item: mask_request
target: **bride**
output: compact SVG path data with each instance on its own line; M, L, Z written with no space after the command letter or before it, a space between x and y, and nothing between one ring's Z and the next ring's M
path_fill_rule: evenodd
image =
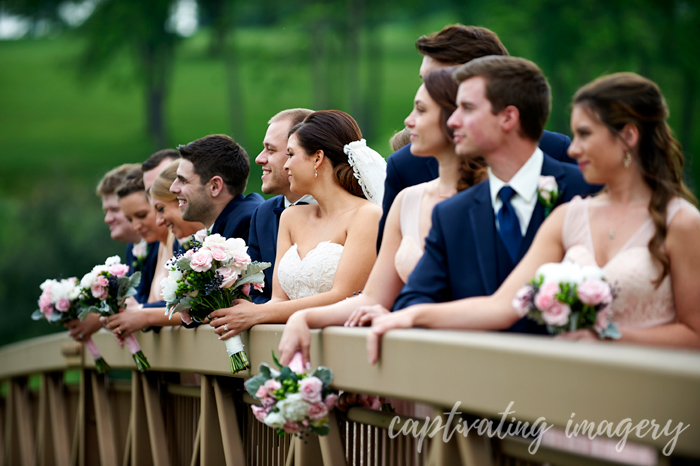
M577 198L555 209L542 225L529 251L493 296L470 298L444 303L419 304L375 319L367 336L368 360L373 364L379 358L379 338L390 329L417 327L484 330L506 328L519 318L512 303L518 289L531 279L541 265L566 259L582 265L598 265L605 270L606 280L619 286L618 295L612 303L613 321L618 323L621 336L618 342L679 347L700 348L700 289L697 285L697 277L700 273L700 213L687 199L695 200L682 183L683 155L666 122L668 112L662 95L656 84L634 73L618 73L597 79L580 89L574 97L571 124L574 137L568 153L576 159L587 182L607 185L602 195L585 199ZM576 330L560 337L574 340L599 340L591 330Z
M216 328L216 332L223 341L259 323L284 323L297 310L334 303L353 295L363 289L376 258L376 242L386 165L382 157L366 146L357 123L349 114L335 110L313 112L303 122L291 128L288 143L288 159L284 167L289 177L291 191L297 194L310 194L317 200L318 205L302 205L287 209L281 214L277 244L277 260L274 269L271 300L263 304L254 304L244 300L237 300L233 307L212 311L210 325Z

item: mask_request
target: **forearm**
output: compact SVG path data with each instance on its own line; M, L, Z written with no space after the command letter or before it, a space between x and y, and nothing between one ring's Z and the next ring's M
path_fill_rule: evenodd
M363 293L363 294L343 300L334 304L303 310L304 318L309 328L324 328L328 326L339 325L343 325L347 320L355 309L361 306L368 306L377 304L377 302Z
M400 312L412 312L414 327L441 329L488 330L507 329L520 319L512 307L499 302L490 297L474 297L445 303L421 304L409 307Z
M343 303L346 297L340 291L332 290L331 291L295 300L283 300L274 298L269 302L259 306L260 316L257 323L279 323L284 324L293 313L300 310L313 308L324 309L335 309L335 305ZM346 320L342 320L338 325L342 325ZM317 315L322 316L323 312L321 310ZM320 327L310 327L314 329ZM335 314L332 310L330 313Z
M700 349L700 335L690 327L682 323L673 323L654 327L644 328L620 327L621 338L616 342L648 345L685 348Z
M146 325L144 328L155 326L174 326L181 325L182 321L179 313L173 313L172 318L169 319L165 312L166 308L145 308L136 312L144 313Z

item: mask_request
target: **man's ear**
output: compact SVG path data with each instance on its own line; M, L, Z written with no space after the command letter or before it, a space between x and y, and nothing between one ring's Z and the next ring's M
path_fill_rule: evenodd
M226 188L225 183L221 177L217 175L213 177L209 180L207 190L211 197L215 198L221 195Z
M512 105L507 105L500 113L502 120L501 124L505 132L509 132L515 129L519 126L520 122L520 117L519 110L516 106Z

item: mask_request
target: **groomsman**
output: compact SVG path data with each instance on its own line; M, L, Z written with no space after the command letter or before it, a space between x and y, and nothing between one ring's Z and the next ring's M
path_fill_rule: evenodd
M149 194L149 190L164 168L172 162L180 158L180 153L174 149L164 149L154 153L145 161L141 165L141 169L143 173L144 185L147 194Z
M274 265L276 258L276 246L280 215L285 208L300 203L315 203L316 201L309 195L302 196L291 192L287 173L283 168L287 158L287 148L288 134L291 128L302 121L313 111L306 109L298 108L281 111L270 119L263 143L263 149L254 161L262 167L262 193L277 195L258 206L252 216L250 226L248 246L248 252L252 260L269 262L273 265L264 271L265 277L265 286L262 293L252 292L251 297L256 304L261 304L270 300Z
M96 189L96 195L101 198L102 208L104 212L104 222L109 226L111 238L115 241L126 243L126 264L130 265L133 260L132 249L134 243L138 243L141 239L140 235L134 231L120 209L116 193L116 189L131 170L138 168L138 164L124 164L107 172L100 181ZM65 327L69 329L69 335L77 341L82 342L102 327L97 314L91 314L83 321L76 319L65 324Z
M598 189L586 184L576 166L553 159L537 146L550 111L550 88L543 74L534 63L520 58L489 56L474 60L460 67L454 74L460 84L457 97L457 109L447 122L454 131L454 141L458 155L462 157L482 155L489 166L488 180L458 194L435 206L432 217L432 227L426 241L424 254L394 304L395 310L422 303L451 301L474 296L492 295L527 251L539 227L545 219L545 207L538 199L538 183L542 175L554 177L560 194L556 204L567 202L576 195L586 195ZM524 318L511 327L510 331L539 333L542 329Z
M227 238L243 238L247 243L251 216L256 207L263 202L262 195L253 192L247 196L243 195L250 170L250 164L247 152L228 135L210 135L178 147L182 159L177 171L177 177L169 190L177 196L183 220L202 222L212 234L218 233Z
M429 72L439 68L464 64L476 58L491 55L508 56L508 51L494 32L482 27L457 25L444 27L441 31L420 37L416 43L416 47L423 56L419 74L421 78ZM409 145L395 152L388 158L383 203L383 215L380 221L377 248L380 246L387 215L395 197L405 188L435 179L438 175L438 161L431 157L416 157L411 154ZM538 144L545 153L558 160L575 163L566 153L570 142L570 137L561 134L544 131Z

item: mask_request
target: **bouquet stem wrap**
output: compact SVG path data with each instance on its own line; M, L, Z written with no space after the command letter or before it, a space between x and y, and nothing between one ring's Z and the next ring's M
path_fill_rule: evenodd
M124 338L124 342L125 342L128 349L132 355L138 369L142 373L149 369L150 365L147 359L141 350L140 346L137 340L133 334L130 334Z
M250 367L250 363L244 350L244 346L241 339L240 335L235 335L235 336L224 341L225 347L230 360L230 366L232 374L235 374L244 370Z
M108 372L111 368L104 359L98 349L98 348L90 336L83 344L94 361L96 370L99 374L104 374Z

